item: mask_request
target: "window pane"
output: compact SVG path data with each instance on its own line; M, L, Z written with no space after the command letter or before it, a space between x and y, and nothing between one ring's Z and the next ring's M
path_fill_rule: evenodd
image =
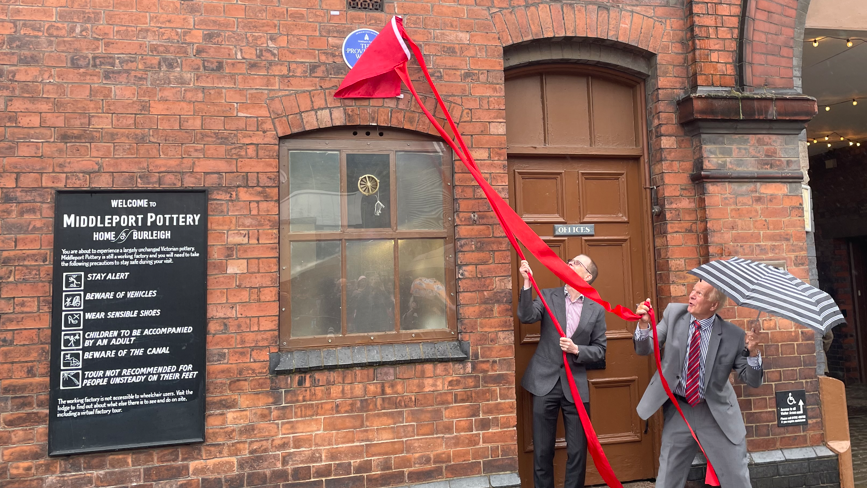
M443 200L442 155L437 153L396 152L396 162L398 229L403 230L443 230Z
M389 240L346 241L347 311L348 333L361 333L394 331L394 240Z
M443 329L448 327L447 316L448 299L445 287L445 258L444 241L440 239L408 239L399 241L399 272L401 307L401 330L424 329Z
M291 312L291 337L300 337L316 335L341 334L341 303L342 295L340 278L341 272L340 241L320 241L318 242L291 242L290 247L291 271L291 296L290 300Z
M289 156L289 210L290 232L336 231L340 229L340 203L339 152L290 151ZM281 217L285 218L285 211L281 207Z
M390 157L386 154L346 154L348 226L352 228L366 229L379 228L391 228L390 209Z

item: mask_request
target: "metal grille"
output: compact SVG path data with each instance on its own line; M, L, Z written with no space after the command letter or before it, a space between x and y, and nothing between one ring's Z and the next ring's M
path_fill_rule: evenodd
M373 11L383 11L383 1L379 0L348 0L348 8L352 10Z

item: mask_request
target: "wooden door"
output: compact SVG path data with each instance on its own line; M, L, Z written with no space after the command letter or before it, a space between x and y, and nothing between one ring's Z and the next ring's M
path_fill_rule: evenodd
M863 238L849 239L850 263L850 272L853 291L854 317L856 336L856 343L858 354L858 366L860 381L863 383L867 382L867 349L867 241Z
M609 302L630 307L652 295L652 243L650 237L642 133L640 119L643 91L640 82L599 70L573 67L555 67L509 73L506 84L507 135L509 143L509 177L510 201L517 212L565 261L579 254L587 254L598 264L599 276L594 286ZM653 372L651 358L635 355L631 339L634 325L611 314L606 315L608 347L603 369L589 371L591 420L617 477L622 481L653 478L656 465L655 430L647 430L635 410ZM539 340L539 324L521 324L515 318L517 403L520 476L525 487L533 486L532 403L530 394L519 385ZM555 486L564 485L566 454L562 417L558 423L557 449L555 457ZM555 236L554 227L570 224L593 224L596 233L591 236ZM530 256L530 262L541 288L563 286L562 282ZM513 300L516 305L521 281L516 256L513 262ZM603 483L588 455L587 485Z

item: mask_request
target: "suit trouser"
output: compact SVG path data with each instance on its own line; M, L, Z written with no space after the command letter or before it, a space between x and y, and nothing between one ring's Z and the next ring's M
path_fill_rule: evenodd
M563 392L561 383L559 380L548 394L541 396L533 395L533 434L534 456L534 488L554 488L554 473L553 464L555 449L557 419L562 408L563 413L567 447L567 462L564 488L583 488L586 474L587 440L575 404L568 401ZM589 416L589 403L584 403Z
M732 443L721 429L712 414L706 402L703 401L692 408L683 398L677 398L687 420L692 427L710 459L720 482L722 488L747 488L751 486L749 479L748 462L745 438L736 444ZM665 420L662 437L659 472L656 482L656 488L683 488L686 483L691 464L699 449L682 418L672 403L668 400L663 408Z

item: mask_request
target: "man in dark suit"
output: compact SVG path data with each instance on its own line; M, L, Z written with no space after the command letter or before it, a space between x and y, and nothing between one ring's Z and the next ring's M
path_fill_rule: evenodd
M566 488L582 488L585 482L587 441L569 385L563 362L563 352L566 352L579 394L589 415L589 393L585 365L603 360L606 352L606 336L605 311L602 306L588 299L569 286L546 289L540 291L568 337L561 337L539 298L533 299L529 276L532 272L527 261L522 261L520 269L524 284L519 300L518 317L522 323L534 323L541 320L540 342L523 376L522 386L533 395L534 487L539 488L554 488L553 464L557 418L562 408L567 442ZM596 279L598 271L594 262L585 255L579 255L567 263L588 285Z
M747 332L715 314L726 302L726 296L706 282L697 282L693 288L687 304L669 304L657 328L660 346L665 346L662 358L662 371L687 420L694 430L716 472L722 488L750 487L744 423L737 399L728 377L733 369L742 381L755 388L761 386L763 373L756 331ZM685 485L690 467L698 448L686 425L664 391L657 371L651 380L637 408L640 417L646 420L662 406L664 417L659 471L655 486L661 488L681 488ZM635 334L635 350L640 355L652 355L654 346L645 305L640 303L635 313L642 316Z

